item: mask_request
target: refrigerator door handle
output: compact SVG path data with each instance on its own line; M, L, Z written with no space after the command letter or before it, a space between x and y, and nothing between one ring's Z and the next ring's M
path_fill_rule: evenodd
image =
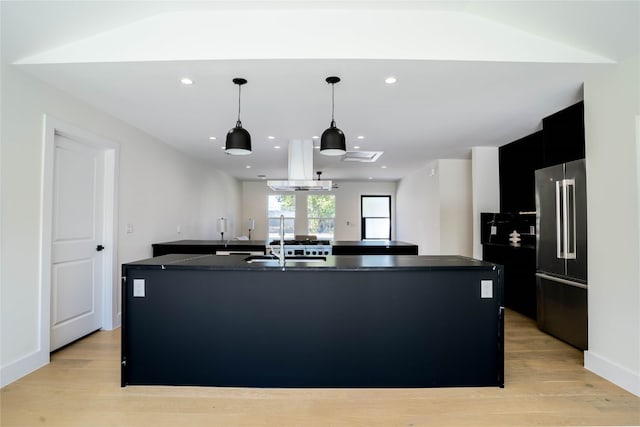
M555 222L556 220L556 246L557 258L560 259L564 258L564 248L563 235L564 237L562 221L564 215L563 208L563 201L561 196L562 192L561 185L561 181L555 181L556 209Z
M575 179L565 179L562 184L564 195L564 228L563 232L564 236L565 248L564 259L576 259L576 211L575 188Z
M582 283L576 282L570 280L564 279L538 272L535 275L540 278L572 286L579 288L585 289L589 289L587 285Z

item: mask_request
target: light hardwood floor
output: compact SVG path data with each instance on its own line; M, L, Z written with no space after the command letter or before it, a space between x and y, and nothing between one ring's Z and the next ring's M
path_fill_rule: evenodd
M53 354L51 364L1 389L1 422L2 426L211 426L407 426L640 425L640 399L584 369L581 352L537 330L534 321L508 310L506 315L505 388L375 389L284 389L132 386L121 389L119 365L120 331L99 332Z

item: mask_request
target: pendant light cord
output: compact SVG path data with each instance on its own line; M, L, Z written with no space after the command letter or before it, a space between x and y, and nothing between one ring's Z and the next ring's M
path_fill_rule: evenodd
M334 127L335 127L334 113L334 103L335 105L334 99L334 95L335 91L334 90L335 85L336 84L332 83L332 115L331 126Z
M240 110L241 104L240 106L241 100L241 86L239 83L238 88L239 88L238 101L238 113L237 126L241 126L240 114Z

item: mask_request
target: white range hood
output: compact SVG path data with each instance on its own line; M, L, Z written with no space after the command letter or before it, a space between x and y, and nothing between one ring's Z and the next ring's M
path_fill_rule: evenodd
M333 183L329 180L313 180L313 141L309 140L290 140L288 148L288 180L271 180L267 181L267 185L274 191L331 191Z

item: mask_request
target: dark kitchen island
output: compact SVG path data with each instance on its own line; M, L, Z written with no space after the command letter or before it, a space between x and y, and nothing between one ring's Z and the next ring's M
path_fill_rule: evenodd
M153 256L156 257L168 254L221 254L225 255L237 253L246 253L247 255L260 252L264 254L266 249L266 242L263 240L180 240L176 241L166 242L152 244Z
M416 245L400 241L378 240L361 240L359 241L333 241L332 248L332 255L418 255L418 246Z
M457 256L416 256L402 255L330 256L324 261L288 261L283 269L276 261L246 262L247 255L218 256L186 254L172 254L123 265L122 385L182 385L252 387L407 387L504 386L502 266Z
M259 252L266 253L270 241L258 240L179 240L152 244L153 257L169 254L212 254L255 253ZM400 241L374 240L364 241L336 241L328 243L332 246L332 255L418 255L418 246L413 244Z

